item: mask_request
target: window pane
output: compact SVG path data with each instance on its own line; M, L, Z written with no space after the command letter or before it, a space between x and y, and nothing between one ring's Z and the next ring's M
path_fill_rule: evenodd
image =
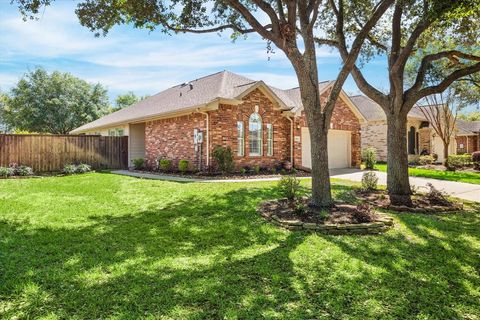
M257 113L253 113L250 117L249 122L249 154L252 155L262 155L262 127L261 118Z
M237 155L239 156L243 156L244 154L244 129L243 122L239 121L238 123L237 121L237 132L238 146Z
M273 154L273 126L272 124L268 124L266 125L267 129L267 154L268 156L272 156Z

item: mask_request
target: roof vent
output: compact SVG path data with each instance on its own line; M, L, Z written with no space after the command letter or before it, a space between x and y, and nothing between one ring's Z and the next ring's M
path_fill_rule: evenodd
M190 83L189 86L190 86L190 90L193 90L193 84Z
M182 97L182 92L181 93L180 91L179 96Z

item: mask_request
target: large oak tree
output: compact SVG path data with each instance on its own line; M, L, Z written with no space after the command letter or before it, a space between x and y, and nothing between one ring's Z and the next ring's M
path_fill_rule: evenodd
M167 32L187 32L199 34L229 30L233 31L233 37L255 33L284 52L294 68L299 84L302 100L311 137L312 177L312 206L330 206L332 202L328 167L327 136L333 109L342 87L361 50L362 45L369 32L395 0L379 0L375 1L359 0L351 1L351 6L363 12L365 19L362 27L349 43L349 51L344 56L344 62L326 104L321 105L320 99L315 37L323 27L322 21L318 19L320 13L331 9L327 0L171 0L127 0L123 1L105 0L84 0L78 4L76 12L82 24L98 34L106 34L114 26L120 24L130 24L136 27ZM21 11L25 14L37 13L41 5L50 3L50 0L17 0Z
M396 0L394 5L368 34L366 44L362 50L362 57L367 59L376 54L387 56L388 79L386 91L376 87L368 80L359 64L355 65L352 70L353 78L361 91L381 106L386 114L387 121L388 167L387 181L390 200L393 204L402 204L411 205L411 190L408 177L407 132L407 115L414 105L425 97L443 92L455 81L467 78L480 70L480 57L474 54L478 49L480 37L480 2L476 0ZM318 43L328 43L337 48L345 62L349 59L349 37L358 34L365 24L366 18L361 10L355 10L349 1L339 0L330 0L333 10L325 15L325 21L330 18L331 24L325 36L318 39ZM421 59L415 72L415 79L410 87L406 85L405 71L410 59L417 59L420 55ZM445 75L435 83L428 83L426 79L433 66L441 63L446 65Z

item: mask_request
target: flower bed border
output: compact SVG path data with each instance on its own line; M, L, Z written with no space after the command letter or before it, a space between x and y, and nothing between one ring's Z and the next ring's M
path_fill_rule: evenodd
M273 223L274 224L289 230L302 230L332 235L375 235L383 233L393 228L394 224L392 218L380 213L376 212L377 218L374 222L353 224L323 224L303 222L299 220L286 220L280 219L277 215L266 212L262 212L260 208L262 204L269 201L264 201L259 206L257 213L265 219Z

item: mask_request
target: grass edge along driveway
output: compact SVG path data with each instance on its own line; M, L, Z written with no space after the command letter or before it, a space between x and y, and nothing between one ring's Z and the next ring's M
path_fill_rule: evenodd
M473 212L445 215L394 214L395 228L382 236L329 236L283 230L265 221L256 214L255 209L260 200L279 197L275 182L249 183L181 183L140 179L110 174L93 173L84 175L27 180L0 180L0 318L90 319L94 318L131 319L141 318L190 319L478 319L480 315L480 222L479 205ZM335 198L352 199L352 183L334 181L333 190ZM308 192L309 180L301 182Z
M480 184L480 173L469 172L453 171L443 171L430 169L418 168L409 168L409 176L429 178L433 179L451 181L468 183L473 184ZM376 164L375 168L382 172L387 172L387 164Z

